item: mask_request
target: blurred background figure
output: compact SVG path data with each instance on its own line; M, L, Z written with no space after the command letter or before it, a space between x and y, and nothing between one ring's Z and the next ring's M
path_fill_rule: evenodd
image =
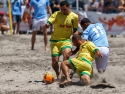
M50 5L52 12L53 13L60 10L60 6L59 3L60 5L60 0L50 0ZM51 25L50 28L50 34L52 34L53 30L53 25Z
M79 2L79 8L81 8L84 12L85 9L84 4L85 6L84 0L78 0ZM72 7L76 9L76 0L72 3Z
M99 3L99 5L97 11L99 12L103 12L104 6L104 0L100 0Z
M117 0L118 2L118 11L121 12L125 12L125 0Z
M84 12L85 9L84 4L85 6L84 0L78 0L79 4L79 8L81 8ZM76 0L72 3L72 7L76 9Z
M13 23L14 32L15 30L17 31L13 34L20 34L20 26L21 20L22 10L21 6L24 4L23 0L11 0L12 11ZM17 28L16 29L16 27L17 27Z
M88 5L88 11L92 11L97 12L99 4L96 0L91 0L93 1L89 3L91 4Z
M0 11L0 28L1 34L5 34L4 33L5 30L7 33L8 29L7 22L5 15L4 17L4 12Z
M104 12L109 14L112 13L118 13L118 2L115 0L107 0L104 5Z
M27 34L32 32L32 23L33 23L34 8L32 6L31 11L28 13L28 9L30 6L29 6L31 0L25 0L25 6L27 7L25 9L22 17L22 19L24 22L29 24L29 30L27 31ZM26 18L26 17L28 17ZM26 16L27 15L27 16Z

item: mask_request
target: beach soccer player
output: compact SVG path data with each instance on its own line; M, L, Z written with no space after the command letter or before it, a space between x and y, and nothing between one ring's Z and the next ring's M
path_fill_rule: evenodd
M103 55L103 58L97 57L95 57L95 59L96 67L99 73L101 73L105 72L107 66L109 54L109 46L107 37L106 32L102 24L100 23L94 23L96 24L91 23L89 19L88 18L84 18L80 21L82 22L80 23L83 30L83 31L82 33L78 32L81 36L82 34L82 38L93 42L97 47ZM77 47L77 51L76 49L72 54L75 54L77 52L78 48Z
M60 11L57 11L52 14L48 20L47 24L46 25L47 29L48 27L49 29L50 25L54 24L54 30L51 36L50 41L51 52L52 60L52 66L56 73L57 77L59 76L59 63L58 65L60 55L63 55L63 60L66 60L70 57L66 54L69 53L71 51L72 45L70 38L70 36L76 32L78 27L78 15L71 11L69 5L70 4L66 1L61 1L60 4Z
M76 58L72 58L64 61L61 63L62 70L65 76L65 80L61 83L60 82L59 86L62 87L65 85L70 83L71 81L71 79L69 73L69 69L73 69L76 73L78 73L79 76L84 85L86 85L90 84L91 80L90 82L90 77L92 74L91 75L92 71L92 61L94 60L95 56L96 55L101 58L104 56L100 53L100 52L98 48L90 41L86 41L86 39L82 39L81 35L73 35L72 37L72 41L74 45L75 46L79 48L78 54Z

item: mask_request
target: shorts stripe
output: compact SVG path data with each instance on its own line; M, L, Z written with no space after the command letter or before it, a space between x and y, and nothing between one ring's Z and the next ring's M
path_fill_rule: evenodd
M67 48L72 48L72 46L65 46L60 49L63 50Z
M90 74L84 71L85 72L81 72L80 75L80 76L85 75L91 76L90 75Z
M70 64L74 67L74 71L76 71L76 68L71 59L68 60Z
M82 57L81 58L82 60L86 62L92 66L92 63L86 59Z
M50 56L54 57L59 56L62 54L53 54Z
M71 42L69 39L65 40L52 40L50 39L51 42Z

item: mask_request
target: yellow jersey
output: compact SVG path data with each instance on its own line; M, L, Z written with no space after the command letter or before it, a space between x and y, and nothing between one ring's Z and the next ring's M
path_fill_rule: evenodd
M48 20L47 23L52 24L54 24L54 32L52 34L50 41L55 40L59 41L62 40L70 39L70 37L72 34L72 30L75 29L77 30L78 26L78 15L71 11L69 15L65 15L60 11L56 11L58 12L53 13Z
M92 62L93 61L95 57L95 52L99 49L94 45L95 44L89 41L87 41L83 43L80 47L78 54L78 58L84 58L89 61Z

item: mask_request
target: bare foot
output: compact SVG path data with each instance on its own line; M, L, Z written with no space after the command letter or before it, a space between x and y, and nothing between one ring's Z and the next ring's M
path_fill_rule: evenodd
M48 49L49 48L45 47L45 51L48 51Z
M62 88L67 84L71 83L71 79L68 79L63 82L59 84L59 87Z

